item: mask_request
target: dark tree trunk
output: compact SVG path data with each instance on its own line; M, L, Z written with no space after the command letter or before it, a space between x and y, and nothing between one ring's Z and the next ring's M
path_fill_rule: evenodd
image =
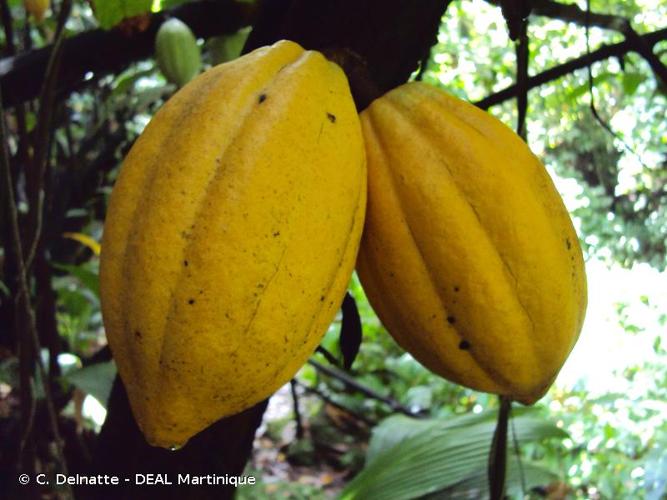
M221 499L232 498L235 489L232 485L216 484L214 476L241 476L250 455L255 433L261 422L268 399L241 413L221 420L195 436L180 450L172 451L148 445L132 416L126 392L121 380L117 377L108 403L108 416L97 442L92 469L87 474L117 475L121 481L119 486L81 488L76 492L77 498L89 499L114 498L150 499L154 498L171 499ZM190 486L177 485L179 474L194 476L208 476L213 484ZM143 474L140 480L150 474L156 479L158 474L175 484L168 486L150 486L138 484L136 474Z

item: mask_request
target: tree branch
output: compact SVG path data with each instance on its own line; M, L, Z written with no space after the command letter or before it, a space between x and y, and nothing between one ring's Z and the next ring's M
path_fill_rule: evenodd
M646 43L645 39L632 27L630 20L620 16L592 12L588 13L575 4L563 4L549 0L537 0L534 5L532 12L537 15L548 17L574 23L581 26L585 26L588 19L588 25L615 31L624 35L627 41L633 45L633 50L641 55L648 62L655 75L667 86L667 68L652 51L652 45Z
M602 46L601 48L588 54L549 69L534 76L528 78L527 84L528 90L537 87L580 69L584 68L593 63L604 60L610 57L618 57L632 51L636 51L636 47L631 41L626 39L625 41L615 44ZM474 104L483 110L517 96L518 92L518 87L514 84L496 93L490 95ZM667 40L667 28L662 29L639 37L647 44L651 47L660 41Z
M128 34L119 29L105 30L97 29L79 34L65 40L62 52L62 66L56 95L61 98L85 84L89 84L105 75L119 73L130 64L150 57L153 53L155 35L160 25L167 16L178 17L189 25L197 37L206 38L216 35L235 32L253 22L255 14L254 5L238 0L204 0L181 5L173 9L152 15L147 30ZM5 97L5 106L10 107L35 98L39 95L46 68L53 45L0 60L0 86Z

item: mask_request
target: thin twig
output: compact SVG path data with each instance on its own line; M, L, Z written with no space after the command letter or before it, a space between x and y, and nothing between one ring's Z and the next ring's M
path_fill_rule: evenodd
M295 381L296 384L304 389L305 392L316 395L317 396L328 404L329 404L351 415L371 427L377 424L377 422L369 418L364 415L360 414L345 406L335 401L327 395L317 389L318 388L311 387L298 381Z
M304 435L303 423L299 407L299 401L296 389L296 380L291 378L290 383L291 394L293 402L293 407L296 425L296 435L297 439L302 439Z
M314 360L311 359L307 362L317 369L316 370L342 382L348 387L366 396L384 403L390 407L393 411L402 413L411 417L419 417L422 415L415 413L392 398L386 397L379 394L370 388L360 383L346 373L332 367L325 366Z
M316 353L318 353L322 355L329 363L339 368L340 364L337 358L329 351L325 348L323 346L319 345L316 349Z
M635 152L633 148L624 141L622 137L615 132L601 117L598 112L595 104L594 89L594 80L592 72L592 62L587 66L588 84L588 88L590 99L590 109L593 116L598 123L613 137L623 144L624 148L630 153L636 157L641 165L646 168L640 156ZM587 55L590 55L590 39L589 35L590 27L590 17L591 13L590 8L590 0L586 0L585 32L586 50Z
M48 63L39 103L39 110L35 132L35 138L34 155L32 165L34 176L34 186L31 186L32 196L30 200L30 222L28 227L33 231L28 241L28 248L25 260L26 270L30 271L39 243L43 222L44 199L43 186L49 160L48 156L51 134L51 121L55 98L55 87L59 71L63 44L65 37L65 24L69 16L71 8L71 0L64 0L58 18L54 47Z
M49 421L56 446L56 456L59 468L63 473L67 475L67 465L63 453L56 412L53 402L48 381L40 355L41 349L36 327L35 316L30 301L28 282L18 224L18 215L15 202L14 187L9 161L9 155L4 117L4 108L2 104L2 96L0 92L0 166L2 170L4 184L6 189L5 197L7 205L7 210L13 247L18 266L18 291L16 299L17 307L24 318L26 328L36 354L36 363L43 386Z

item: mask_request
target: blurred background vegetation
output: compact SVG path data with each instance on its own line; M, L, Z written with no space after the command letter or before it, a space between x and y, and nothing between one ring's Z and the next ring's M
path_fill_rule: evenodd
M528 95L526 132L531 149L545 161L573 216L586 256L592 302L580 342L549 394L530 409L515 407L510 428L508 493L517 498L643 498L656 500L667 497L667 290L664 270L667 263L667 87L641 55L629 53L586 66L532 89ZM476 498L485 496L486 463L497 406L495 397L461 388L432 374L397 346L374 315L355 276L350 288L362 318L363 340L351 370L344 370L339 336L341 317L331 326L318 353L270 402L247 472L259 479L259 484L239 489L238 498L322 498L341 495L345 498ZM98 254L107 199L124 154L159 106L175 91L150 56L114 74L91 78L53 109L52 135L43 159L50 196L44 201L53 217L44 222L43 251L35 254L36 279L30 290L41 300L51 301L60 350L57 359L49 359L49 345L38 354L65 398L55 405L73 429L62 438L92 442L102 423L115 370L111 361L98 361L105 342L98 297ZM476 103L514 83L516 58L501 11L492 1L460 0L449 4L427 63L412 76L440 87ZM530 74L535 75L605 45L622 42L627 36L620 24L586 29L581 20L569 22L555 16L533 15L529 18ZM54 42L58 26L56 3L40 22L26 15L21 0L2 0L3 15L1 76L11 70L5 61ZM65 25L64 37L98 28L142 29L125 18L175 6L185 1L74 1ZM21 359L6 325L0 325L0 436L17 434ZM36 99L5 112L11 159L37 165L40 153L29 146L45 124ZM592 1L590 10L628 21L639 35L667 28L667 2L660 0ZM199 41L205 67L238 56L249 30ZM0 308L5 319L15 304L7 278L7 212L3 201L0 258ZM33 179L20 173L16 178L18 213L23 214L31 200ZM489 107L489 111L514 128L517 120L516 102L511 98ZM653 49L662 62L667 60L667 35ZM44 398L39 372L33 377L35 399ZM11 19L13 43L8 42L7 19Z

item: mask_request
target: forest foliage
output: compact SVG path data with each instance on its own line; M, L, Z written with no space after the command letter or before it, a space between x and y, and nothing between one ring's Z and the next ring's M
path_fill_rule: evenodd
M0 327L0 430L15 433L22 384L31 383L34 401L45 401L42 376L59 389L58 411L91 440L99 429L88 395L105 407L115 373L113 363L99 356L106 344L99 305L98 258L106 204L123 156L154 113L174 92L150 55L100 77L93 73L64 95L57 95L46 79L39 97L5 109L8 155L15 178L16 212L23 226L42 230L28 264L34 271L27 300L37 305L37 326L54 332L37 356L47 371L22 372L20 350L9 327ZM485 464L497 402L495 397L461 388L433 375L401 350L387 334L372 311L355 276L350 286L363 324L363 341L350 371L345 370L340 337L341 315L330 328L319 351L295 378L296 393L301 397L309 432L294 439L301 443L334 440L342 446L330 463L347 472L337 489L346 498L383 498L448 494L485 488L485 476L473 473ZM667 267L667 124L666 37L651 47L664 73L635 51L601 59L532 87L528 93L526 120L527 143L546 162L572 214L587 258L626 268L647 264L659 272ZM593 395L583 380L571 387L558 384L532 409L515 408L508 483L511 495L569 494L581 498L663 498L667 492L667 362L665 302L645 295L630 304L617 304L615 321L628 337L648 339L650 349L643 362L619 367L614 375L621 390ZM412 77L441 87L458 96L481 104L516 83L517 54L498 2L463 0L451 2L443 16L436 44ZM667 29L667 2L659 0L592 1L586 18L586 2L579 2L578 12L552 10L557 2L538 2L528 22L529 74L534 76L630 38L626 24L639 36ZM73 1L67 21L57 13L71 2L55 2L41 24L28 17L20 0L2 1L4 29L0 31L0 78L12 70L11 60L93 29L141 30L142 18L189 3L183 0ZM0 243L0 309L5 320L20 302L9 261L9 216L3 190ZM205 67L239 54L248 29L200 40ZM501 99L488 110L515 129L518 116L516 99ZM340 426L325 417L332 406L357 421L348 437L341 436ZM242 499L275 493L269 478L263 485L239 490ZM295 483L284 486L291 496L314 496L315 492ZM316 448L308 448L306 463L319 465ZM287 456L304 458L303 448L290 447ZM34 204L43 208L43 219L32 220ZM293 426L291 413L282 424ZM11 99L3 86L3 100Z

